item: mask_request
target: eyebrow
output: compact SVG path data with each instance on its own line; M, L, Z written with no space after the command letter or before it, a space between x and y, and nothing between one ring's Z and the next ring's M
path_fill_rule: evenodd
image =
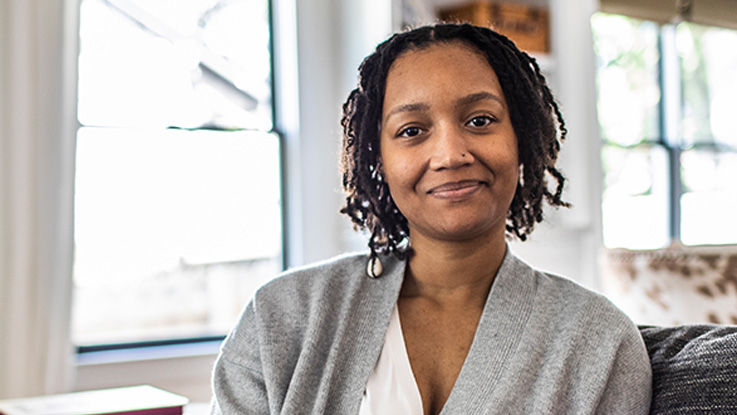
M480 91L482 92L472 93L457 100L456 107L459 107L467 105L480 101L489 99L496 101L503 106L505 106L504 101L501 97L486 91ZM405 104L394 108L383 118L387 119L398 113L405 112L410 112L425 111L429 110L429 105L425 103L413 103L409 104Z
M412 112L425 111L429 110L429 105L424 103L413 103L411 104L405 104L394 108L387 114L385 118L387 119L393 115L403 112Z
M488 99L496 101L503 106L505 106L504 101L501 97L486 91L482 91L480 92L474 93L461 98L456 102L456 106L461 106L466 105L480 101Z

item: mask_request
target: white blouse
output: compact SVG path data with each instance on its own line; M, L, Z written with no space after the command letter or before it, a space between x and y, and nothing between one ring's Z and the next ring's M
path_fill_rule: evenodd
M412 371L403 336L397 305L395 304L379 358L372 370L369 377L360 407L359 415L423 415L423 410L421 396Z

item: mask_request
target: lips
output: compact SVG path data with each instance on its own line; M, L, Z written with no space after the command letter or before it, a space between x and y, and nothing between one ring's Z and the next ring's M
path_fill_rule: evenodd
M486 182L475 180L461 180L463 181L450 182L431 188L427 193L437 197L454 199L457 198L461 198L474 192L486 184Z

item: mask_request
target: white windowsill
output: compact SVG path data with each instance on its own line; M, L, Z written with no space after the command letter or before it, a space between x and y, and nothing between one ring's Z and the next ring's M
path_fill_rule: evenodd
M143 347L126 349L82 353L76 355L76 366L83 366L111 364L155 360L163 360L204 356L210 356L215 357L219 352L221 341L207 341L203 342L173 345Z
M76 374L72 391L90 390L133 385L147 384L188 397L191 402L208 402L211 398L211 377L213 365L219 351L220 341L205 342L179 345L157 346L130 349L83 353L76 356L75 369Z

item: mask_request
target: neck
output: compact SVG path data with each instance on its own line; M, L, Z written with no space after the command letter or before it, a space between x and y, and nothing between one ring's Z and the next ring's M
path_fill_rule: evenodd
M435 239L425 238L420 235L413 235L412 244L414 253L410 259L401 294L404 297L423 297L439 304L462 303L483 307L494 278L507 251L503 233L500 237L495 235L467 241L439 241Z

